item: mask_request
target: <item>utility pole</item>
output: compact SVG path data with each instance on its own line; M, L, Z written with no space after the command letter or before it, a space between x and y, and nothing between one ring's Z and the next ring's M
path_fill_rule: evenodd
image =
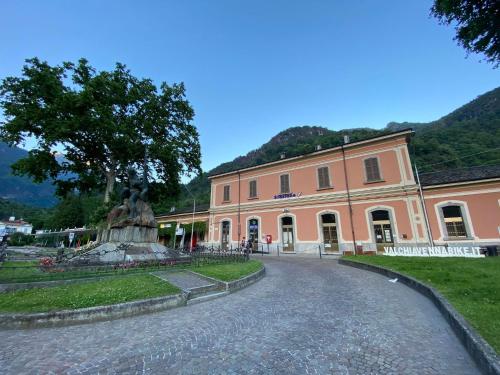
M191 238L190 243L190 249L192 252L193 248L194 228L195 213L196 207L196 200L195 198L188 188L187 185L184 185L186 189L186 190L193 199L193 203L192 222Z
M426 227L427 233L429 240L431 246L434 246L433 238L432 237L432 233L429 222L428 215L426 207L424 198L423 191L420 181L418 169L416 163L414 164L415 168L415 173L417 178L417 182L418 184L421 202L423 209L424 216Z

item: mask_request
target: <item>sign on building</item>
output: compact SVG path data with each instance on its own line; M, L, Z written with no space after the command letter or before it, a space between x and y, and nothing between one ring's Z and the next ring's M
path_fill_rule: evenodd
M472 257L474 258L485 257L480 251L480 247L468 246L418 246L420 247L412 246L396 246L394 247L384 247L384 251L383 255L390 256L417 256L428 257L432 256L439 257Z

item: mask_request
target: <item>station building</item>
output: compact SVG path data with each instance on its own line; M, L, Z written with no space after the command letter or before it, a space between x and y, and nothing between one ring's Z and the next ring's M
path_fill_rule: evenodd
M263 245L272 252L296 254L321 252L327 254L370 253L381 252L385 246L471 245L475 246L500 245L500 166L481 167L435 173L421 174L421 189L413 171L407 145L413 133L410 129L326 149L317 148L316 152L210 176L211 188L210 205L208 209L195 213L195 220L205 220L206 224L203 238L196 239L206 245L227 249L236 248L243 238L253 242L255 250ZM173 215L159 217L159 221L171 220ZM182 220L188 222L189 218L186 212Z

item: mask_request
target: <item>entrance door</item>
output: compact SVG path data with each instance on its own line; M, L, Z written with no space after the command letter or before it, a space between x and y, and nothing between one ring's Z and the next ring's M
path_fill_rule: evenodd
M334 214L323 214L321 217L324 247L324 251L328 253L339 252L338 239L336 218Z
M258 250L259 233L259 224L258 219L251 219L249 220L248 235L248 240L250 240L252 244L252 252L254 252Z
M282 239L283 251L286 252L293 252L294 250L294 240L293 225L293 221L292 217L284 217L281 219L282 229Z
M372 212L372 219L376 245L377 245L377 252L383 252L385 247L394 245L393 233L390 219L389 212L385 210L378 210Z
M229 246L230 238L230 222L228 221L224 221L222 222L221 235L221 247L223 250L227 250Z

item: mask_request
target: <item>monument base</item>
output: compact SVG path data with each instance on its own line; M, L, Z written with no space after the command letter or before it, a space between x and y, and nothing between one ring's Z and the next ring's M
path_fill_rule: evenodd
M89 253L88 256L93 257L97 261L107 263L139 261L149 261L160 260L174 257L165 246L158 243L146 242L108 242L101 245Z
M99 235L99 239L102 244L95 248L80 256L77 256L72 260L78 262L101 263L110 263L140 261L152 261L173 258L177 257L170 250L163 245L156 242L158 230L157 228L134 226L127 226L122 228L114 228L103 230Z

